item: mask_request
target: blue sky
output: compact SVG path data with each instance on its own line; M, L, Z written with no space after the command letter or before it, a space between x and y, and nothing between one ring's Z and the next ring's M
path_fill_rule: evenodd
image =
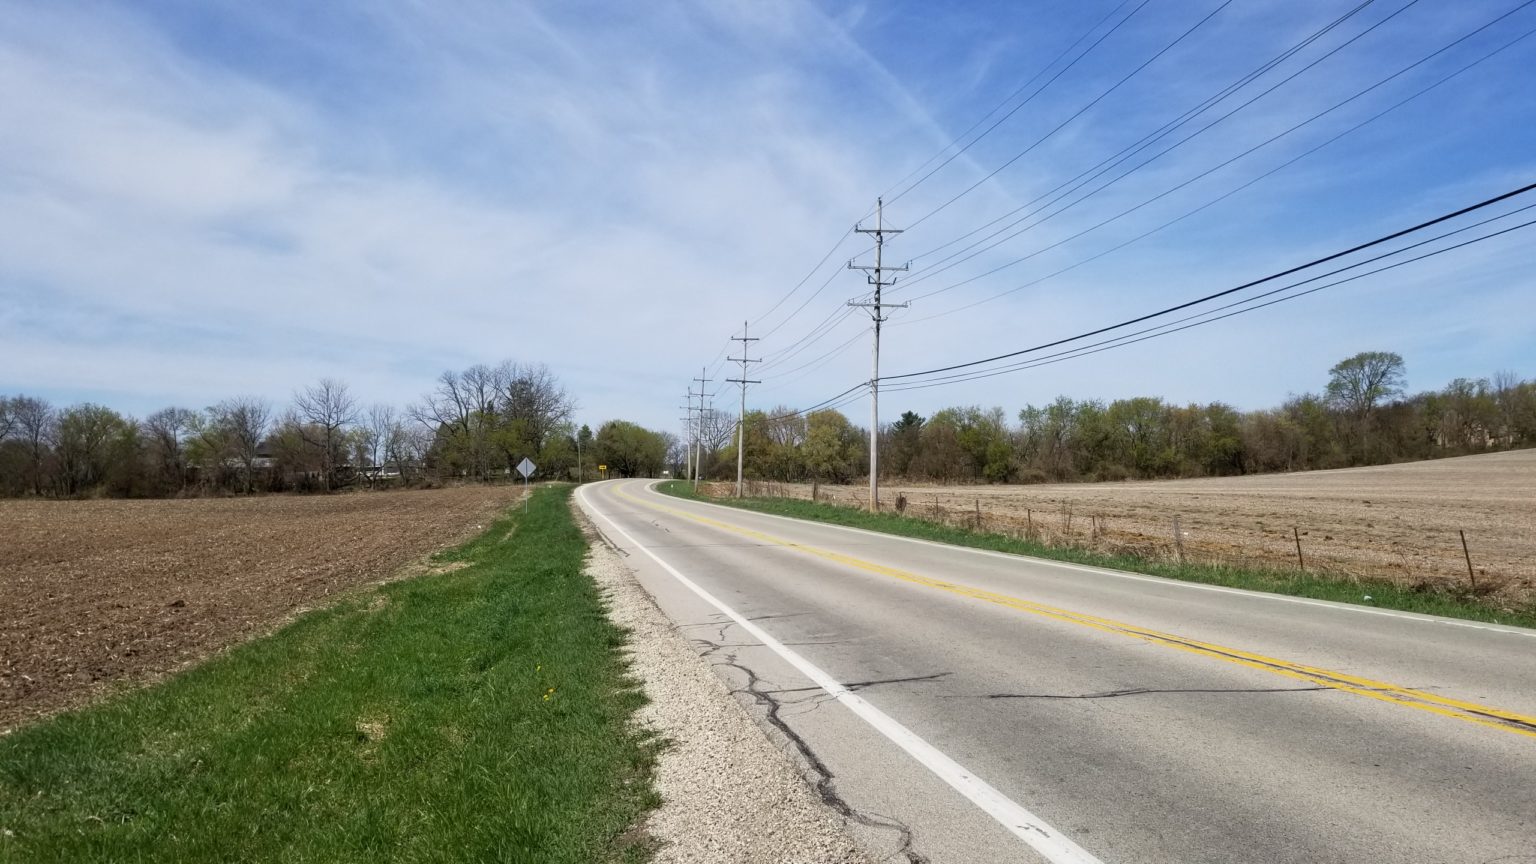
M888 325L883 372L900 373L1001 353L1221 289L1536 179L1536 35L1183 222L1088 264L972 308L940 315L1067 267L1221 196L1536 27L1536 6L1523 8L1449 51L1270 145L1078 239L1048 247L1194 177L1520 6L1520 2L1376 0L1189 128L1194 129L1376 24L1346 48L1170 153L993 250L919 281L926 252L1039 196L1146 134L1359 4L1249 0L826 5L807 2L510 3L212 2L61 3L0 0L0 391L104 403L135 414L251 393L285 404L294 390L327 375L347 381L363 402L409 403L443 370L505 359L548 363L581 401L583 421L620 417L673 429L686 385L749 319L769 360L751 404L807 406L868 378L867 322L850 316L792 358L795 342L864 290L859 274L837 270L864 248L848 239L789 300L770 311L874 203L1107 16L1085 45L1133 10L1126 22L993 132L886 209L890 223L914 226L887 247L892 260L915 259L911 282L891 299L919 296L1031 254L1030 260L916 302ZM1329 365L1360 350L1398 350L1415 389L1505 369L1536 376L1536 260L1529 230L1215 325L1057 365L882 399L882 416L968 403L1016 408L1063 394L1109 398L1143 394L1260 408L1323 385ZM952 205L921 218L1034 142L1218 7L1214 16L1100 102Z

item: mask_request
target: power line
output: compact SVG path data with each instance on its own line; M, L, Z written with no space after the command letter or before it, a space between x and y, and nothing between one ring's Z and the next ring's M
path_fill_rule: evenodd
M696 455L693 476L694 489L697 490L702 470L702 444L705 416L707 409L705 399L713 396L705 392L705 385L712 380L707 369L701 368L701 376L692 380L700 384L700 390L697 394L693 394L690 386L690 395L697 395L700 400L698 426L698 432L695 438Z
M829 324L840 314L846 315L846 310L842 307L836 307L823 319L798 339L779 349L766 353L764 357L771 357L770 364L779 362L788 356L792 356L793 350L812 337ZM841 270L833 272L827 281L816 293L820 294L839 275L841 275Z
M921 165L896 183L881 196L895 202L937 173L1013 116L1133 17L1150 0L1144 0L1134 9L1080 54L1022 101L985 130L916 181L892 196L893 192L962 140L1020 94L1128 4L1132 0L1124 0L1118 5L995 107Z
M1339 102L1247 149L1107 219L1047 247L924 295L924 297L950 290L1016 265L1114 222L1172 194L1294 133L1390 82L1497 23L1535 0L1527 0L1523 4ZM987 242L1081 187L1084 183L1054 198L1044 206L1018 219L983 240L947 257L923 270L909 281L908 287L952 268L1006 242L1016 238L1101 192L1230 117L1316 65L1419 1L1411 0L1408 4L1347 42L1198 130L1069 203L995 242Z
M869 507L871 512L878 512L878 397L881 325L885 322L884 309L893 306L905 307L907 303L887 304L882 303L882 292L884 288L895 284L896 278L884 279L886 272L907 270L909 265L891 266L883 264L882 254L886 235L903 233L901 229L888 229L883 224L883 200L877 200L876 215L876 227L872 229L856 228L860 233L872 235L875 239L875 256L873 265L856 265L850 261L847 267L866 271L868 283L872 286L873 296L870 302L848 301L849 307L869 308L873 335L872 374L869 382L871 405L871 418L869 456Z
M954 154L942 164L931 171L926 175L915 183L912 184L898 194L897 198L905 194L925 180L935 172L947 164L961 152L968 148L994 129L1001 123L1026 104L1042 91L1046 87L1075 65L1085 56L1116 31L1145 6L1151 0L1143 0L1139 5L1118 22L1108 31L1102 35L1091 45L1069 63L1067 66L1060 70L1049 80L1022 102L1011 110L1004 117L1000 119L979 136L966 145L962 150ZM1143 68L1175 45L1191 32L1213 16L1233 0L1227 0L1215 10L1206 16L1201 22L1181 36L1168 46L1148 60L1135 70L1134 70L1126 76L1118 83L1113 87L1106 91L1091 103L1090 103L1077 113L1080 114L1093 106L1098 100L1103 98L1131 77L1133 76ZM836 245L824 255L820 262L803 278L796 285L791 291L787 293L776 302L769 310L759 317L759 323L770 315L795 293L824 265L847 238L850 234L846 234L841 237ZM1112 17L1131 0L1125 0L1113 11L1097 24L1070 46L1065 51L1049 64L1045 67L1031 79L1031 82L1036 79L1059 60L1062 57L1071 52L1072 48L1079 44L1105 21ZM772 328L766 333L764 338L770 337L775 332L791 320L813 300L817 296L829 286L833 278L830 277L820 288L804 301L787 317ZM824 332L816 336L817 328L813 328L810 334L795 343L790 346L792 348L803 343L812 344L826 334ZM719 354L711 364L714 368L716 373L724 362L723 358L729 347L730 342L727 342L726 346ZM1017 90L1006 99L998 106L1000 107L1013 99L1019 92L1028 87L1030 82L1025 82L1027 83ZM976 128L974 124L970 130L960 136L962 138L972 130ZM1056 130L1046 136L1047 137L1062 128L1059 125ZM775 359L774 363L786 358L781 357ZM996 112L997 108L994 108L992 112L989 112L988 116ZM985 116L976 125L986 120ZM1073 118L1069 118L1067 122L1079 115L1073 115ZM1010 160L1010 164L1018 158L1016 156L1014 160ZM953 146L953 141L952 144L947 146L945 149L949 146ZM998 172L994 171L994 175ZM1041 140L1045 140L1043 137ZM930 157L930 163L932 160Z
M1023 221L1027 220L1050 206L1078 189L1083 188L1087 183L1087 179L1076 186L1046 202L1043 206L1018 218L992 234L984 240L973 243L967 248L948 256L926 268L918 275L914 275L909 283L909 286L932 277L953 268L974 258L990 249L994 249L1002 244L1019 237L1027 232L1032 231L1039 226L1069 210L1100 193L1123 180L1141 169L1146 168L1147 164L1153 163L1186 143L1194 138L1226 120L1234 114L1241 111L1267 95L1271 94L1297 77L1320 63L1353 43L1359 38L1363 37L1391 20L1403 11L1419 2L1419 0L1410 0L1409 3L1381 20L1381 22L1377 22L1368 29L1357 34L1347 42L1328 52L1305 66L1277 83L1254 97L1250 98L1241 105L1222 115L1196 131L1189 134L1173 145L1168 146L1155 154L1148 157L1136 166L1120 173L1115 177L1108 180L1075 200L1058 208L1031 224L1026 224L1025 228L1021 228L1011 234L1007 235L994 243L988 243L994 238ZM994 274L1002 269L1007 269L1029 259L1043 252L1069 242L1082 235L1092 231L1096 231L1104 226L1136 212L1148 204L1154 203L1185 188L1196 181L1201 180L1228 166L1249 156L1293 133L1309 126L1324 117L1351 103L1364 95L1368 94L1395 79L1430 61L1459 44L1499 22L1518 9L1511 9L1511 11L1499 16L1474 31L1469 32L1454 42L1449 43L1431 54L1426 55L1418 60L1386 77L1379 80L1368 88L1362 89L1344 100L1338 102L1323 111L1319 112L1289 128L1282 131L1253 146L1240 153L1221 161L1205 171L1201 171L1200 174L1196 174L1160 193L1141 202L1141 203L1099 223L1084 231L1067 238L1046 248L1039 251L1032 252L1032 254L1007 263L985 272L985 274L980 274L970 277L939 290L942 291L948 291L953 287L957 287L990 275ZM1536 2L1536 0L1527 0L1527 3ZM1103 173L1093 175L1096 178ZM931 292L931 294L938 294L938 292ZM944 262L949 260L949 264ZM938 266L938 264L943 264L943 266Z
M1294 46L1286 52L1273 59L1268 63L1256 70L1252 73L1246 78L1241 80L1236 84L1229 86L1229 88L1216 96L1211 99L1213 100L1208 100L1208 104L1204 107L1208 107L1219 102L1234 89L1238 88L1252 78L1256 76L1281 61L1291 55L1330 30L1337 26L1342 22L1360 11L1360 10L1374 2L1374 0L1364 0L1364 2L1360 3L1352 10L1348 12L1344 15L1336 19L1332 22L1320 30L1310 36L1306 39ZM770 352L769 356L773 359L770 359L768 366L764 368L764 371L776 364L788 359L796 353L799 353L798 350L792 350L802 346L805 347L809 347L810 344L813 344L829 333L830 333L830 328L823 330L822 329L828 322L832 316L829 316L829 318L824 320L810 331L807 335L803 337L799 340L783 349L779 349L778 351ZM1167 131L1170 131L1185 122L1193 116L1195 116L1202 112L1205 109L1197 105L1197 109L1192 109L1192 112L1187 112L1185 117L1175 121L1173 124L1168 125L1164 127L1164 130L1161 130L1157 133L1153 133L1153 136L1140 147L1136 147L1136 145L1132 145L1132 148L1126 158L1128 158L1128 155L1134 155L1135 152L1139 152L1140 149L1144 149L1145 145L1152 143L1156 140L1164 135L1166 135ZM791 315L778 325L766 335L770 336L780 327L789 320L793 318L800 311L812 300L817 296L823 292L830 284L835 275L834 272L822 286L802 303ZM1116 28L1125 23L1125 21L1129 19L1130 15L1129 15L1118 23L1117 22ZM1005 216L999 218L999 220L993 220L993 222L987 224L994 224L998 221L1003 218L1011 214L1005 214ZM1071 181L1066 182L1071 183L1080 178L1084 175L1079 174L1077 179L1076 177ZM1113 167L1114 164L1119 164L1120 161L1123 161L1123 157L1109 166ZM1099 38L1101 39L1093 43L1096 45L1100 43L1104 37ZM1206 21L1210 17L1216 13L1214 11L1208 15ZM1131 14L1132 15L1142 7L1138 6L1137 10L1133 10ZM985 225L980 228L975 230L984 230L987 226ZM1114 13L1112 12L1110 16L1106 16L1104 20L1108 20L1108 17L1112 17ZM1074 63L1083 56L1079 54L1079 58L1074 59L1073 64ZM718 368L720 358L717 357L717 364L716 368ZM964 236L968 236L975 233L975 231L973 231ZM1090 180L1099 175L1096 174L1089 178ZM932 251L937 251L937 249L931 251L923 254L931 254ZM1092 29L1096 29L1098 25L1096 25L1095 28L1090 29L1089 33L1091 33ZM1020 91L1016 91L1015 95L1019 92L1021 92L1023 88L1020 88ZM951 245L954 241L950 241L950 244L944 244L947 245ZM1120 8L1127 4L1122 3ZM1103 35L1106 37L1110 34L1107 33ZM1079 44L1082 40L1082 37L1078 41ZM1009 100L1004 100L1004 105ZM1220 7L1218 7L1216 11L1220 11ZM1015 213L1019 211L1018 210L1011 211ZM1010 96L1009 99L1011 100L1014 97ZM940 246L939 249L943 249L943 246ZM1417 2L1417 0L1412 0L1412 2ZM1048 69L1050 64L1048 64L1046 68ZM1058 186L1057 188L1058 190L1062 187ZM826 259L824 257L823 262L824 263ZM994 113L998 109L994 109ZM1122 151L1122 153L1126 153L1126 151ZM1196 27L1200 26L1197 23ZM1087 33L1083 38L1086 38ZM1068 51L1072 50L1069 47ZM1040 200L1037 197L1036 201ZM840 320L836 323L840 323L841 319ZM917 319L920 320L927 320L925 319ZM1094 46L1090 46L1090 49ZM1339 49L1335 49L1336 52ZM1126 79L1122 79L1122 82ZM1047 82L1048 85L1051 82ZM1028 85L1026 82L1026 88ZM786 354L783 352L789 352ZM1399 12L1402 11L1400 8ZM1164 50L1167 51L1166 47ZM974 130L975 126L972 127ZM1063 57L1064 54L1068 52L1064 52ZM1150 60L1146 62L1151 62ZM1102 21L1099 23L1102 24ZM1144 3L1141 5L1145 5ZM1412 5L1411 3L1408 5ZM1203 21L1200 23L1204 23ZM1188 35L1187 33L1184 35ZM1172 47L1171 45L1168 47ZM1152 59L1156 59L1155 57ZM1055 80L1054 78L1051 80ZM901 194L905 194L904 192Z
M920 382L888 388L888 392L903 392L986 378L1074 359L1176 333L1313 294L1325 289L1361 279L1494 238L1536 224L1535 219L1457 244L1306 290L1254 305L1246 305L1260 298L1297 287L1300 283L1212 310L1139 332L1151 334L1134 338L1129 334L1089 346L1081 346L1071 350L998 369L982 371L960 376L953 376L953 380ZM1208 317L1217 311L1236 306L1247 306L1223 315ZM1177 327L1172 325L1197 318L1202 319Z
M764 418L764 422L773 422L793 417L806 415L821 410L831 410L856 400L864 395L868 382L860 382L832 397L808 407L769 417Z
M850 237L854 236L854 230L849 228L806 275L787 293L780 298L769 310L758 317L755 323L761 324L763 320L767 318L811 279L832 257ZM805 306L803 304L767 332L764 337L770 336L796 315Z
M1059 357L1079 351L1124 340L1139 341L1130 338L1209 316L1221 311L1245 305L1387 259L1404 253L1484 226L1536 208L1536 204L1530 204L1357 262L1212 309L1100 342L1074 348L1044 357ZM951 383L989 376L994 372L1003 372L1032 367L1034 360L982 372L961 373L923 381L924 386ZM1464 243L1443 248L1322 286L1329 287L1392 269L1468 245ZM1508 232L1502 230L1468 242L1477 242ZM1314 292L1310 290L1293 296L1303 296ZM1176 328L1173 332L1186 328Z
M1258 301L1439 241L1536 208L1536 203L1524 206L1326 273L1295 282L1251 297L1148 328L999 368L986 369L934 379L888 385L887 392L903 392L986 378L1072 359L1178 332L1284 302L1450 252L1534 225L1536 220L1531 220L1455 244L1263 303ZM1027 349L1011 356L1055 347L1144 321L1230 293L1241 288L1222 292L1119 324ZM1385 239L1416 231L1433 224L1535 189L1535 183L1521 189L1392 235ZM822 409L847 401L847 395L864 387L860 384L812 407L773 418L781 419ZM930 370L930 372L886 377L888 381L947 370ZM1215 314L1239 306L1246 307L1224 315ZM1337 254L1346 256L1371 244ZM1293 272L1328 259L1319 259Z
M748 323L743 321L743 336L731 338L742 343L742 357L730 359L741 364L741 377L727 380L740 385L740 409L737 425L737 462L736 495L740 499L743 495L743 476L745 439L746 389L748 384L758 384L762 381L747 378L748 364L762 362L761 360L751 359L747 356L751 341L759 341L757 337L748 337Z
M1101 93L1072 115L988 174L942 204L912 222L909 227L915 227L947 208L1016 162L1093 107L1151 64L1175 47L1230 4L1234 0L1225 0L1219 6L1156 53Z
M1053 272L976 301L903 323L915 324L972 308L1044 282L1132 245L1208 209L1327 147L1437 88L1528 38L1536 34L1533 28L1446 75L1397 102L1215 198L1145 232ZM990 272L917 296L918 300L937 295L983 277ZM1096 226L1025 257L1032 257L1077 238L1101 226Z
M850 308L845 305L835 309L815 328L795 343L775 353L763 368L765 372L791 360L831 333L856 313Z
M1305 48L1376 1L1365 0L1355 7L1206 99L1142 138L1034 199L970 231L915 256L912 260L920 260L970 237L1024 210L1085 178L1091 181L1205 112ZM1309 64L1308 68L1340 50L1397 14L1396 12L1382 21ZM933 265L919 269L912 279ZM947 258L934 263L943 263Z
M796 293L823 267L851 236L855 235L851 227L840 236L838 240L806 274L786 293L767 310L756 319L758 323L767 318L785 302ZM728 338L724 345L710 363L710 374L717 374L725 361L726 354L729 352L732 341ZM796 316L809 300L820 294L822 289L818 289L815 293L769 331L766 335L770 335ZM823 287L831 281L830 277Z
M1535 182L1383 236L1246 283L1127 320L1070 337L986 358L915 372L886 376L883 380L890 381L920 377L977 366L1031 353L1126 327L1255 287L1379 245L1485 208L1536 189Z
M781 377L794 375L806 369L806 374L814 371L830 359L843 353L864 335L862 330L853 334L849 339L830 351L795 368L782 373L772 379L776 382L773 386L765 389L765 393L781 388L805 376L800 376L780 381Z

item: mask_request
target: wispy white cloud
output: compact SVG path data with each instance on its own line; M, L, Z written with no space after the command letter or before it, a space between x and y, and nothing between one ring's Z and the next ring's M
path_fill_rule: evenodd
M880 191L949 140L1077 33L998 32L996 40L945 45L955 68L915 65L920 41L977 31L971 20L947 29L898 6L830 11L809 2L673 2L612 6L467 3L450 15L427 3L201 7L16 3L0 25L0 391L43 391L62 401L99 397L139 413L169 402L201 405L238 391L280 398L323 374L349 379L365 399L405 400L424 390L442 368L509 357L549 362L583 398L589 421L618 414L669 425L684 383L743 319L758 315L794 284ZM1520 177L1532 168L1518 128L1454 165L1445 160L1477 135L1455 129L1480 111L1529 120L1533 96L1501 94L1525 52L1462 92L1429 104L1447 123L1378 155L1348 148L1297 168L1151 243L975 311L889 332L892 371L1004 349L1246 276ZM1389 305L1375 290L1357 290L1039 373L912 395L920 411L950 401L1016 404L1061 392L1113 396L1135 391L1260 405L1308 382L1340 356L1390 339L1423 352L1425 376L1534 362L1530 274L1516 249L1470 257L1391 282L1419 300ZM1049 189L1304 31L1290 7L1267 5L1204 36L1193 55L1170 60L976 193L894 244L893 257L915 254ZM1427 18L1246 114L1230 133L1210 136L952 275L959 279L1063 238L1262 138L1484 14L1480 9ZM1154 17L901 204L891 218L900 225L982 176L1188 22ZM913 309L925 315L1021 283L1169 218L1329 133L1321 129L1088 238ZM773 397L811 403L867 376L866 350L860 345ZM764 349L781 349L862 287L847 273ZM1423 133L1421 110L1382 130L1383 136ZM1310 26L1338 12L1309 4ZM808 361L839 343L831 336L801 357ZM1382 325L1363 335L1358 322L1373 314ZM1447 321L1466 348L1439 337Z

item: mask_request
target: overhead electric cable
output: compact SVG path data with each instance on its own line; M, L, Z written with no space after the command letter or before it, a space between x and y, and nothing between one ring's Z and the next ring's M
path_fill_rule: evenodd
M1139 12L1151 0L1144 0L1085 50L1017 105L1010 110L985 130L916 181L897 192L896 190L980 126L1015 98L1127 5L1131 0L1123 1L995 107L952 141L880 196L892 203L909 193L1012 117ZM874 214L872 209L864 218Z
M767 311L752 321L753 325L759 325L810 280L828 261L847 240L855 234L851 226L827 252L818 262L789 292L784 295ZM768 331L764 336L770 335L798 313L798 309Z
M911 257L913 261L921 260L987 229L1049 197L1086 177L1090 181L1112 169L1205 112L1305 48L1376 1L1364 0L1355 7L1298 42L1167 123L1091 167L1022 205L953 239ZM1312 63L1307 68L1326 58L1399 13L1394 13ZM926 267L914 272L921 273Z
M827 335L839 325L854 314L854 310L845 306L834 309L818 324L795 342L765 356L767 360L767 368L779 365L804 351Z
M862 329L840 345L830 351L819 356L799 366L781 373L773 378L767 379L775 382L772 387L765 388L762 393L781 388L800 379L803 375L779 381L778 377L793 376L805 369L807 374L819 368L831 359L844 353L866 334Z
M1249 282L1154 312L1074 336L1039 345L986 358L921 371L881 377L884 382L923 376L981 365L1061 345L1132 325L1286 277L1311 268L1391 241L1529 192L1536 188L1536 183L1532 183L1383 236Z
M1536 219L1513 226L1399 262L1255 305L1245 305L1258 298L1251 298L1222 308L1241 305L1246 307L1216 317L1206 317L1210 312L1184 319L1199 318L1204 319L1177 327L1170 326L1175 322L1149 329L1159 331L1138 338L1120 337L1097 344L1105 346L1086 350L1090 346L1084 346L1054 355L1047 355L1058 359L1037 358L1031 361L1002 368L981 371L964 376L957 376L954 380L911 383L887 388L887 392L903 392L993 377L1025 369L1057 363L1161 337L1303 297L1333 287L1433 257L1535 225Z
M1057 357L1124 340L1137 341L1133 337L1214 315L1225 310L1256 303L1260 300L1277 295L1408 252L1536 208L1536 203L1524 206L1336 269L1188 316L1140 330L1019 363L997 368L925 379L923 385L954 383L989 376L993 373L1031 367L1039 359ZM1532 224L1528 222L1488 234L1470 241L1442 248L1321 286L1330 287L1419 261ZM1309 290L1293 296L1301 296L1314 292ZM1273 304L1261 304L1258 308ZM899 386L894 389L909 389Z
M1525 0L1520 5L1422 58L1324 110L1253 146L1117 214L1069 236L1019 258L1011 260L978 274L921 295L913 299L922 299L960 287L1022 263L1121 219L1228 166L1335 111L1425 63L1536 1ZM905 288L943 271L1022 234L1064 211L1120 179L1117 177L1080 199L1046 215L1039 220L1002 239L955 262L927 271L907 281ZM1370 122L1497 54L1531 34L1527 33L1454 72L1385 110L1303 154L1307 155ZM1160 152L1142 163L1144 165L1162 155ZM1286 165L1297 160L1292 158Z
M1303 159L1308 157L1409 103L1536 34L1533 28L1380 111L1215 198L1145 232L1046 275L972 302L933 314L901 323L914 324L966 310L1037 285L1125 248L1189 218L1245 190ZM949 286L919 295L913 300L919 300L936 295L976 280L977 276ZM1078 238L1099 226L1061 240L1026 257L1032 257Z
M1175 47L1234 1L1225 0L1219 6L1156 53L1055 127L989 173L953 197L908 224L909 231L967 195L1019 160L1097 104L1151 64Z

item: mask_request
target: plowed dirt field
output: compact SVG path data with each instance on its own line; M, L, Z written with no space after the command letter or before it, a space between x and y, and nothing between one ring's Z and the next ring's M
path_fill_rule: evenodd
M987 529L1033 534L1047 540L1162 557L1176 557L1174 518L1178 517L1180 540L1188 559L1288 568L1299 566L1296 547L1298 535L1306 567L1345 575L1386 577L1411 584L1464 585L1470 582L1460 532L1464 531L1480 590L1515 606L1536 602L1536 449L1395 465L1250 477L1144 482L994 486L882 485L881 506L888 508L903 494L909 514L969 526L979 517ZM867 501L866 486L821 486L820 498L850 504ZM810 486L759 484L760 491L809 498Z
M464 541L522 493L516 487L469 487L305 497L281 496L225 500L123 501L0 501L0 731L37 716L83 703L116 687L145 682L202 659L224 647L270 630L294 614L346 589L390 578L429 552Z

